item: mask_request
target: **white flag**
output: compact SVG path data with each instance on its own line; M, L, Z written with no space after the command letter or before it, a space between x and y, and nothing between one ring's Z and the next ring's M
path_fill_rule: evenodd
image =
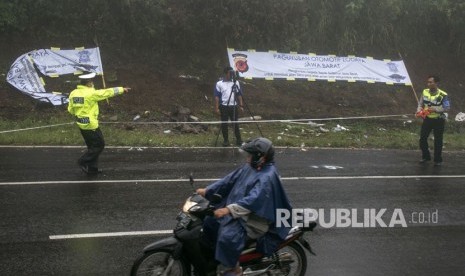
M67 50L57 50L41 49L32 51L21 56L13 63L7 76L7 82L22 92L38 100L51 103L54 105L61 105L68 102L68 96L59 94L48 93L45 88L45 84L43 80L39 75L36 69L45 76L56 77L62 75L86 72L94 72L98 74L103 74L103 69L100 56L99 48Z
M29 53L32 59L37 66L41 73L47 76L52 76L70 74L81 72L94 72L98 74L103 73L99 49L98 47L94 48L75 50L58 50L42 49L33 51Z
M25 54L16 59L16 60L11 67L8 73L7 77L7 81L12 85L21 91L28 93L33 93L46 92L41 80L36 71L34 67L33 63L28 54Z

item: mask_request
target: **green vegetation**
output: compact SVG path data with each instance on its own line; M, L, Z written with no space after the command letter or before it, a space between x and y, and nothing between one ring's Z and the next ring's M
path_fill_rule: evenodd
M296 51L302 53L314 52L322 54L357 54L384 57L397 57L399 52L407 56L422 54L424 56L452 55L464 57L465 51L465 5L464 1L438 0L296 0L247 0L181 0L175 1L157 0L153 1L135 0L72 0L50 1L24 0L0 0L0 32L5 45L9 45L10 40L20 37L28 37L32 42L24 45L29 50L35 48L30 45L69 47L82 46L93 46L98 41L104 53L113 52L114 56L104 55L104 64L117 63L113 58L125 58L133 63L135 59L157 66L161 72L173 67L203 75L213 68L212 57L216 57L217 66L223 66L218 57L223 57L226 45L242 49L254 48L263 50Z
M259 124L264 135L272 140L277 146L306 147L329 147L364 148L417 149L418 143L419 121L409 123L405 120L391 120L373 121L375 120L327 122L323 130L303 124L283 123ZM164 125L161 129L159 125L128 124L123 125L111 124L104 124L100 127L104 133L107 145L120 146L213 146L218 132L217 126L210 126L208 131L198 134L182 134L171 125ZM61 126L8 133L0 133L0 144L5 145L83 145L82 138L76 126L71 124ZM465 125L454 122L449 122L445 136L445 150L463 150L465 146ZM30 119L15 123L8 121L0 120L0 130L18 129L43 125L67 123L62 117L48 120L34 121ZM255 124L241 124L243 139L259 136L259 132ZM333 129L339 124L350 130L334 132ZM220 135L218 146L223 139ZM164 133L165 130L171 130L168 134Z

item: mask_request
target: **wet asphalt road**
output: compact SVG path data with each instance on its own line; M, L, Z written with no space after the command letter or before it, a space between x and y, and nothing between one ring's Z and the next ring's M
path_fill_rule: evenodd
M128 275L133 261L145 245L164 236L158 235L51 240L50 235L160 230L172 230L180 206L191 191L186 178L192 172L197 179L213 179L221 177L242 163L240 155L230 149L137 149L119 148L106 149L101 158L101 165L105 172L97 178L89 178L81 173L75 163L83 148L3 148L0 153L0 275ZM387 209L384 221L389 223L393 209L401 209L408 226L355 228L321 227L307 236L318 256L310 256L308 275L465 275L465 176L464 152L446 152L444 165L440 168L416 163L419 153L412 151L310 149L304 151L297 149L278 149L276 161L285 183L285 187L294 207L321 209L329 214L331 208L355 209L359 212L369 209ZM420 213L426 216L437 213L437 220L418 224ZM173 181L147 182L136 180L169 179ZM195 185L204 186L208 182L198 181ZM307 179L289 179L292 177L312 177ZM437 176L424 178L414 176Z

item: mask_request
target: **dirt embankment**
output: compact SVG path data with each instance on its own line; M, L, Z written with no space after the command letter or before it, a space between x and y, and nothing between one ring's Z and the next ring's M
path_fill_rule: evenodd
M338 82L334 83L278 80L273 81L257 80L242 80L245 101L253 115L260 115L265 119L304 118L317 118L347 116L398 114L414 113L416 106L416 100L410 87L379 84L353 83ZM108 77L107 86L125 85L134 88L129 95L112 99L110 105L101 104L103 114L121 114L120 118L128 119L137 114L149 111L154 120L161 119L178 105L191 109L194 114L202 119L213 118L213 87L221 73L203 78L194 74L186 76L173 69L163 75L157 70L143 64L133 64L123 68L107 67ZM429 60L417 59L407 64L418 95L423 90L425 77L432 72L441 76L443 80L442 86L451 96L453 107L450 115L454 116L457 112L465 110L463 95L462 74L465 68L452 66L455 61ZM45 116L49 113L65 112L65 108L39 104L11 87L5 80L6 76L2 75L0 83L0 116L12 120L24 118ZM66 84L62 81L47 80L51 85L64 92L70 92L74 85ZM3 68L2 73L6 74L8 68ZM98 80L96 86L102 87ZM244 116L249 114L247 109Z

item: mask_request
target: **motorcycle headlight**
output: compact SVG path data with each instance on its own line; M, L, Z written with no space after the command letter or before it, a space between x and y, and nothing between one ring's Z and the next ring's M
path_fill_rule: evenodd
M190 208L191 208L196 205L197 205L197 203L190 200L190 198L188 198L185 203L183 207L183 212L188 213Z

